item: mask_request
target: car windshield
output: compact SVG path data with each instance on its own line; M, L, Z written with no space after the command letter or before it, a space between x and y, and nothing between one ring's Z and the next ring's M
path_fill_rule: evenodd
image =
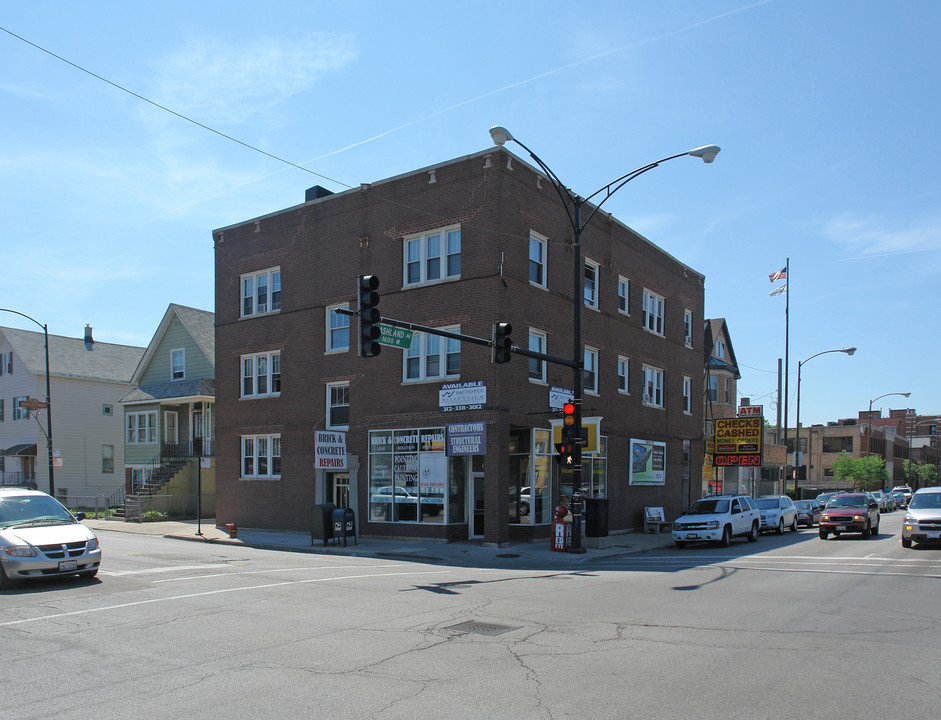
M44 495L18 495L7 497L0 497L0 528L5 528L30 525L39 525L69 523L74 523L75 519L63 506L51 497Z
M809 500L798 500L794 502L794 503L797 508L804 510L812 510L812 502Z
M757 505L760 509L778 509L780 502L778 498L757 498L755 501Z
M846 494L844 495L837 495L831 498L827 504L827 508L838 507L867 507L867 497L862 495L856 495Z
M914 494L909 505L909 509L941 509L941 493L932 492L930 493L918 493Z
M726 513L729 511L729 499L703 499L694 503L690 508L687 515Z

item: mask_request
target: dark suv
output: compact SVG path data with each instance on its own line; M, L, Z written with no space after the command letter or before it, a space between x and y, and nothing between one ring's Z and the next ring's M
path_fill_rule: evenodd
M869 538L878 534L880 520L879 503L864 492L837 494L831 498L822 512L819 523L819 537L825 541L830 533L836 537L844 533L861 533L863 538Z

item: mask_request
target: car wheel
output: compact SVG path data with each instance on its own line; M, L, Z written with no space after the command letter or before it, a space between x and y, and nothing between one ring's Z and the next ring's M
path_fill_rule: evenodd
M775 532L779 535L783 535L784 531L784 526L783 517L779 519L778 525Z
M902 547L905 548L911 548L913 543L911 539L902 537L901 542Z
M15 583L12 579L7 576L1 564L0 565L0 589L9 589L14 587Z
M724 526L722 537L719 544L723 547L729 547L731 543L731 528L728 526Z
M685 541L681 541L677 540L676 542L675 540L675 546L679 549L683 549L685 548L687 544Z
M879 533L879 527L880 523L878 521L875 526L875 527L872 528L871 532L871 536L873 537L877 537Z
M866 526L862 532L862 538L865 539L869 539L872 535L871 527L870 526L868 522Z
M529 505L529 504L524 502L520 504L520 515L529 515L530 510Z
M796 515L791 525L790 529L793 533L798 531L798 525Z
M819 536L821 540L827 540L829 534L826 530L820 529L819 532Z
M750 542L757 542L759 535L759 525L758 521L754 521L752 525L750 533L747 536L747 540Z

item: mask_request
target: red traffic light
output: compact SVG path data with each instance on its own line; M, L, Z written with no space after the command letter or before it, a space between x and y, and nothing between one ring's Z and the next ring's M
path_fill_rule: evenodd
M563 413L566 415L573 415L575 411L575 407L573 403L569 402L563 405Z

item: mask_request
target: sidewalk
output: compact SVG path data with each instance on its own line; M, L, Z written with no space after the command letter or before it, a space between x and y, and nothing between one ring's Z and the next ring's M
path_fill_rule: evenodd
M326 547L320 539L312 541L309 532L248 529L239 528L234 538L223 528L217 528L215 519L149 522L138 523L120 520L87 518L82 522L97 533L122 532L209 543L339 556L377 557L446 564L479 565L534 562L543 565L570 566L673 545L671 533L651 534L633 532L601 538L583 538L584 554L576 554L551 551L548 540L538 543L510 543L502 547L491 547L472 541L452 543L372 538L349 538L345 547L342 541L327 541Z

